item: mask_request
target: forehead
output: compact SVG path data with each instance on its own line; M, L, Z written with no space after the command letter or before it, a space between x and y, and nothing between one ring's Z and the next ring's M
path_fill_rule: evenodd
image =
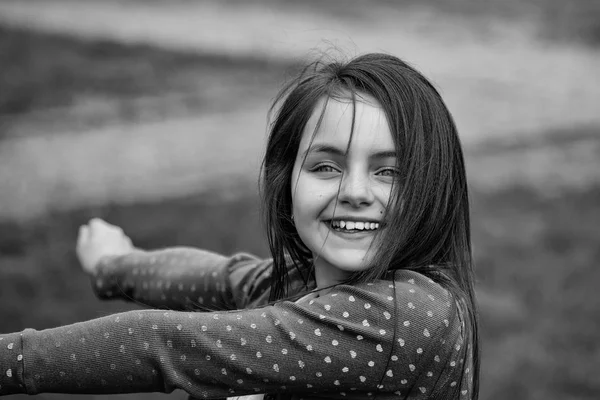
M364 95L357 98L353 105L352 99L344 99L324 98L320 99L304 129L303 135L298 153L306 151L312 145L326 143L346 150L352 133L350 151L359 150L370 150L377 151L394 149L394 143L386 116L382 108L374 98ZM353 126L353 109L354 107L354 128ZM318 129L315 135L315 129L319 123ZM327 104L323 114L323 108ZM319 125L321 114L322 118Z

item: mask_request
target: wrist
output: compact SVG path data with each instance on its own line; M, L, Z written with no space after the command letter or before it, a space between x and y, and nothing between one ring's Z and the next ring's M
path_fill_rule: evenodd
M88 272L91 277L96 277L101 274L101 270L108 266L113 264L114 260L118 257L120 256L116 255L106 255L99 258L94 265Z

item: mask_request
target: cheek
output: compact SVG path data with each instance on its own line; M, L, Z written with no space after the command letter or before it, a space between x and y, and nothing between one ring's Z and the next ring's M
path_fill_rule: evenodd
M393 207L394 203L394 198L395 196L391 186L389 185L382 185L375 188L374 191L379 204L382 206L383 210L389 207Z
M310 214L312 200L311 197L312 197L307 191L302 178L296 181L294 186L292 188L292 209L296 220L296 224L301 223L303 219L306 215Z
M307 174L301 172L297 179L292 181L292 203L294 208L297 209L311 208L318 207L318 205L328 197L328 187L321 182Z
M318 212L321 195L313 193L307 191L299 185L295 193L292 198L292 209L296 218L303 218L312 217Z
M383 210L382 214L387 213L385 212L397 214L402 212L404 207L404 200L397 194L390 190L390 194L387 198L387 203ZM390 218L389 214L386 218Z

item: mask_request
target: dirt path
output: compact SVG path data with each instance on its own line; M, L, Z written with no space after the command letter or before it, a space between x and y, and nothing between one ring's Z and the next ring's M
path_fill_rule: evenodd
M303 58L311 48L323 47L323 39L349 52L385 51L404 57L418 67L437 84L455 116L466 146L470 148L490 138L515 139L522 135L537 134L558 127L585 125L600 126L600 87L599 83L600 55L584 48L542 44L533 39L534 27L521 24L509 26L496 21L461 20L425 11L407 12L379 6L369 7L360 19L331 15L304 8L288 9L281 5L265 7L227 2L181 1L164 2L47 0L43 1L0 1L0 22L46 31L59 32L85 37L115 39L126 42L141 42L179 49L261 54L267 57ZM167 193L176 195L222 181L225 172L254 179L256 170L243 159L260 154L264 135L266 103L261 100L246 112L227 117L186 118L130 127L111 127L75 137L67 133L53 138L35 138L3 143L0 154L1 204L0 215L8 213L31 214L46 208L106 199L156 198ZM239 158L221 174L207 161L216 154L226 153ZM227 127L229 148L210 137L223 134L223 127ZM244 130L245 137L236 136L238 127ZM37 198L30 206L24 198ZM111 160L99 169L104 160Z

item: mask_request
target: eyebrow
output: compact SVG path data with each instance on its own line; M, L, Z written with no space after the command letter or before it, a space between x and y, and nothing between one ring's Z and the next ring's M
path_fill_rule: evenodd
M346 156L346 151L334 146L329 145L325 144L316 144L311 146L304 152L303 156L306 156L310 153L326 153L335 155L340 156ZM393 158L397 157L397 153L393 150L385 150L374 153L369 157L372 158L379 159L386 158Z

